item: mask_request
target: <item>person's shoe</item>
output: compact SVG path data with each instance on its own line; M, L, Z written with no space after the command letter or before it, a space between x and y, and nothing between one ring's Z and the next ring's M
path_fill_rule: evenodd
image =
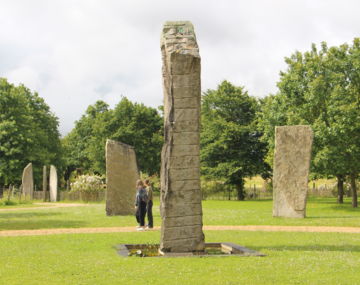
M154 227L150 226L146 226L146 229L152 229Z
M137 231L144 231L145 230L144 227L141 227L137 228Z

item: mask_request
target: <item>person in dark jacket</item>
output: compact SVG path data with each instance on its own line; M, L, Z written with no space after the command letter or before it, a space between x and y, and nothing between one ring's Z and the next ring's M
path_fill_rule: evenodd
M149 179L146 179L144 182L146 188L148 199L146 211L147 215L148 223L147 228L153 228L153 216L152 212L153 202L153 192L151 184Z
M142 181L143 180L137 180L136 185L136 189L137 191L135 200L136 218L139 225L138 226L138 230L141 231L145 229L145 223L146 207L148 199L147 193L144 185Z

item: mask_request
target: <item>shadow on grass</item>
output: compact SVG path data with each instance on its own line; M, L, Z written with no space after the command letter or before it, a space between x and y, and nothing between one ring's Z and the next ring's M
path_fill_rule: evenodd
M334 198L322 197L309 197L308 196L307 201L311 203L322 204L337 204L337 201L335 197Z
M360 216L331 216L327 216L323 215L325 216L309 216L304 219L308 220L315 219L313 220L320 219L359 219Z
M251 247L254 249L260 251L268 250L271 251L313 251L328 252L326 251L333 252L360 252L360 246L348 245L343 245L339 246L333 245L314 245L292 246L285 246L278 245L280 246L256 247Z
M338 204L335 206L328 207L332 210L339 211L341 211L355 213L359 213L360 215L360 208L354 208L350 205L352 204L344 204L340 205Z
M206 201L207 202L229 202L236 203L253 202L268 202L273 200L270 198L265 198L263 199L258 199L260 200L253 199L239 200L235 200L219 199L203 199L202 202Z

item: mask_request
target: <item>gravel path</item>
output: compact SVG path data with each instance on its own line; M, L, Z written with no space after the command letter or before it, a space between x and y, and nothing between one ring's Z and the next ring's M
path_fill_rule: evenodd
M258 225L250 225L248 226L204 226L203 229L206 230L216 231L223 230L250 231L265 231L288 232L327 232L350 233L360 233L360 227L337 227L315 226L280 226ZM75 228L53 229L22 230L10 230L0 231L0 237L9 236L25 236L42 235L65 234L93 233L109 233L132 232L137 232L136 227L105 227L101 228ZM161 227L153 227L155 228L148 231L159 231Z

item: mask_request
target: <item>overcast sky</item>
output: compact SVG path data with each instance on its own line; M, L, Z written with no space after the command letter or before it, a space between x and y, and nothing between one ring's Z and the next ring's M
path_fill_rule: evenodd
M236 85L245 86L250 95L262 97L275 92L280 70L285 70L284 57L289 56L296 50L303 51L309 50L312 43L327 42L330 46L351 43L354 37L358 37L360 29L360 0L253 0L249 1L223 0L183 0L179 1L163 0L30 0L0 0L0 76L16 84L22 83L43 97L60 121L60 130L63 135L69 132L88 106L102 99L113 107L124 95L131 100L155 107L162 105L160 35L164 21L189 20L194 24L202 60L202 90L213 89L225 78Z

